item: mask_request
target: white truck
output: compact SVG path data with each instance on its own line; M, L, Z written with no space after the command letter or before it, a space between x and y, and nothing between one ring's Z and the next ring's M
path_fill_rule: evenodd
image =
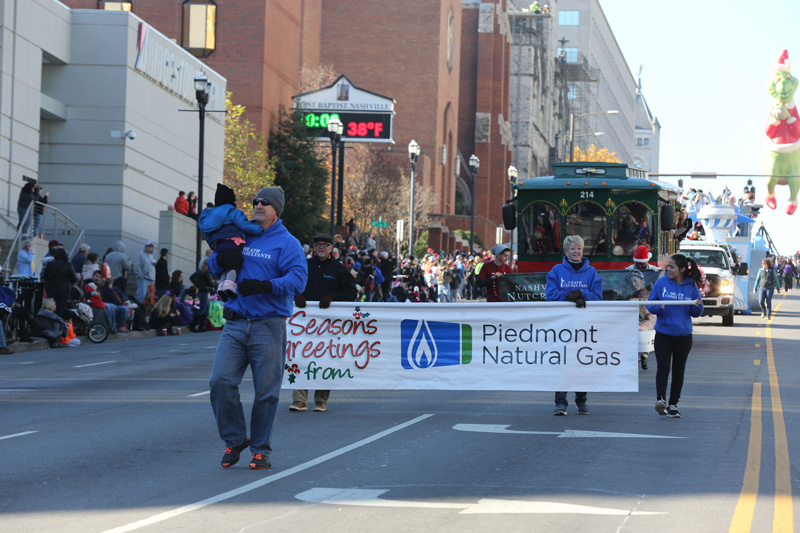
M744 276L747 283L748 264L739 262L737 250L726 242L727 234L736 222L737 216L734 207L726 206L705 205L697 217L704 227L706 240L683 240L680 245L680 253L692 258L704 271L709 287L707 294L703 296L704 311L702 316L722 316L723 326L733 326L735 310L735 292L740 276Z

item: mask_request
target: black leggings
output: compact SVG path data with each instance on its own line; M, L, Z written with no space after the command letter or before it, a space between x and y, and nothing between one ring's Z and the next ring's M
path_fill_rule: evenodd
M671 366L672 374L672 380L668 405L677 405L682 389L686 364L692 345L692 335L680 336L673 336L656 332L654 346L657 362L656 384L657 394L657 399L665 399L668 380Z

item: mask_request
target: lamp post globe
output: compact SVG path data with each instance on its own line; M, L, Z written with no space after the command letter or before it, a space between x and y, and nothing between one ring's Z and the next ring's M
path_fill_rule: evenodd
M517 168L512 165L508 168L507 172L509 180L512 186L517 184L518 172Z
M416 168L421 150L419 144L414 140L409 141L408 149L409 159L411 163L410 205L409 224L409 251L413 256L414 234L414 217L415 195L415 182Z
M480 159L474 154L472 154L469 159L468 163L471 174L470 195L471 199L470 222L470 231L469 250L471 254L474 250L474 229L475 207L475 182L478 170L480 167Z

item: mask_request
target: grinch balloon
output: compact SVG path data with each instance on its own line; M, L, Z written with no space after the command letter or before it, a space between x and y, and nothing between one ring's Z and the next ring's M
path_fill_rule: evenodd
M766 204L771 209L777 208L774 192L776 185L788 185L790 189L790 201L786 208L787 214L793 214L797 208L800 185L800 118L793 97L798 87L798 80L791 75L788 53L785 49L778 57L772 68L772 75L767 91L778 101L771 107L766 129L766 140L764 154L764 170L768 178Z

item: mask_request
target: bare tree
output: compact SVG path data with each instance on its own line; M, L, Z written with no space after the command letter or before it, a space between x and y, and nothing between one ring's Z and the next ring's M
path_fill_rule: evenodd
M370 221L382 219L390 225L381 231L381 248L396 249L396 229L398 220L404 220L406 234L401 244L405 245L408 241L408 226L410 203L410 177L401 170L386 154L367 145L353 143L352 148L348 147L346 159L345 196L344 201L345 219L353 218L364 235L370 232L377 236L378 228L370 228ZM431 187L416 186L415 191L414 227L417 236L428 228L430 221L430 214L437 204L436 196Z

